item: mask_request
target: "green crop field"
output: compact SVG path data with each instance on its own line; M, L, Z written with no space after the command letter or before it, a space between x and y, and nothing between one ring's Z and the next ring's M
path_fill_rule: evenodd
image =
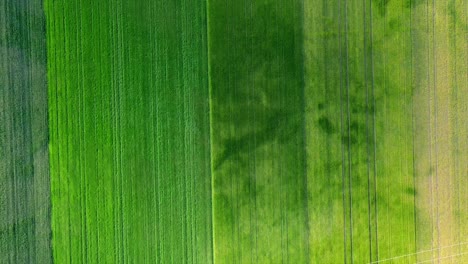
M26 1L22 0L14 1L0 0L0 263L49 263L53 260L50 245L50 197L49 166L47 151L48 138L47 119L47 95L45 18L42 2L37 0Z
M221 263L298 263L468 263L468 0L137 0L0 0L0 264L45 263Z
M459 125L465 123L466 95L466 23L466 8L460 0L446 3L399 1L298 1L210 1L208 8L211 94L214 212L214 238L215 260L224 263L304 263L357 263L380 262L412 263L437 259L463 262L466 249L466 217L465 193L455 186L464 184L463 163L467 132ZM423 63L423 53L429 53L429 62ZM421 71L427 71L429 76L422 76Z
M209 37L212 142L213 167L214 255L216 263L304 263L310 258L307 240L309 236L305 162L304 82L302 17L300 1L277 1L268 0L256 1L214 1L209 2Z
M427 263L437 259L443 263L465 263L467 251L467 227L466 193L458 187L466 183L466 131L460 124L466 124L467 91L467 6L461 1L306 1L305 12L306 99L307 141L309 197L316 197L309 201L311 259L313 263L368 263Z
M206 53L205 6L202 2L182 1L178 2L148 1L129 2L119 1L57 1L47 0L46 5L47 23L50 132L50 141L53 250L56 263L211 263L211 203L210 164L209 131L207 58Z
M306 80L307 116L307 129L311 135L307 140L309 189L311 195L310 212L312 262L317 263L323 260L328 263L365 263L416 252L416 218L420 218L415 210L416 188L413 170L414 154L412 148L413 133L412 120L412 67L411 8L403 1L375 1L371 2L349 1L323 1L315 6L313 1L308 1L306 7L306 37L305 46L307 62ZM417 262L414 254L403 259L405 264Z

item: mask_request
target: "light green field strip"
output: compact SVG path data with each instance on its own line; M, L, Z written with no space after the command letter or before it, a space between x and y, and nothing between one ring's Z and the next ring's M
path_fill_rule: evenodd
M0 0L0 263L11 264L51 263L52 259L50 240L51 233L50 226L50 189L47 145L48 141L47 118L46 48L45 18L42 1Z
M467 128L467 23L467 4L462 1L309 1L305 5L304 45L306 60L306 84L307 156L310 227L310 249L312 262L337 263L415 263L419 261L439 261L443 263L465 263L468 252L467 234L466 176Z
M413 167L414 163L413 102L413 71L411 17L413 9L411 1L379 1L372 4L371 23L371 41L372 66L368 71L373 85L374 95L374 112L375 176L376 199L375 210L377 219L374 224L376 235L376 252L372 257L372 261L378 261L414 253L417 249L416 242L418 234L426 226L418 226L415 219L419 218L415 204L418 197L418 190ZM396 259L396 263L416 263L415 255L410 255L401 259Z
M425 232L418 238L418 252L425 251L418 255L418 261L441 261L438 263L468 263L468 221L467 187L468 127L468 78L468 5L467 1L451 0L422 2L417 5L414 14L414 40L415 60L415 78L417 82L414 99L415 111L415 129L417 141L415 145L415 170L419 187L418 212L425 216L424 221L419 221L418 225L426 226Z
M311 263L317 263L321 261L328 263L343 263L350 250L349 235L349 217L344 210L349 211L349 187L345 186L350 176L345 171L345 145L347 145L345 123L347 110L346 89L344 45L344 4L337 1L306 1L304 8L304 38L306 101L307 163L310 221L310 241Z
M208 5L211 106L213 168L214 240L215 263L307 263L309 258L307 218L304 136L304 110L302 28L302 1L230 1L210 0Z
M316 1L308 0L305 6L306 97L307 115L307 158L310 220L310 250L313 263L366 263L414 252L416 247L413 166L412 157L411 64L411 31L406 27L410 22L410 8L401 1ZM410 262L415 258L404 259Z
M52 207L52 219L54 259L56 263L212 263L211 194L208 87L206 33L206 7L203 1L124 1L46 0L49 64L48 68L49 94Z

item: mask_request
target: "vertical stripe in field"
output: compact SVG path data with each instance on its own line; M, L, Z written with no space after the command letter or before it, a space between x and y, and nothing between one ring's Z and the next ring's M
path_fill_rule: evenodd
M46 67L46 44L45 17L42 1L8 0L0 0L0 263L52 263L50 219L50 193L48 149L47 94Z
M417 231L418 249L417 260L441 263L465 263L468 259L466 255L468 251L466 232L468 209L466 202L466 167L467 149L467 91L467 59L468 49L467 5L465 1L452 0L448 1L427 1L415 5L413 32L415 39L413 43L415 67L414 76L416 87L414 99L415 118L415 168L418 196L417 202L418 226L427 227Z
M430 173L430 162L429 153L430 132L428 128L430 123L429 105L431 101L429 95L430 80L429 79L428 68L430 64L428 55L429 45L427 40L429 27L428 16L428 1L414 6L412 31L414 66L413 71L414 93L413 107L414 115L414 153L414 164L415 162L414 170L418 195L416 201L416 219L417 227L416 231L417 239L417 251L427 251L423 259L419 255L417 259L421 260L431 259L432 255L432 229L431 195L432 187L431 182L429 177Z
M308 263L308 211L307 200L304 142L304 115L303 56L302 1L236 1L210 0L208 7L209 23L208 27L210 75L211 122L212 130L214 233L214 257L216 263Z
M342 240L349 232L349 216L343 217L344 210L349 210L343 200L348 200L348 192L344 190L344 171L341 130L346 128L341 124L346 120L345 105L340 103L345 95L346 83L344 67L345 56L343 48L344 39L341 34L344 23L343 19L344 15L342 4L338 1L305 1L304 36L305 70L305 87L307 138L306 144L307 154L307 164L310 222L310 246L311 262L316 263L322 261L329 263L342 263L348 254L347 249L350 243Z
M416 252L415 230L417 226L415 220L415 201L417 193L414 185L413 158L413 129L412 100L413 96L412 71L412 54L411 15L414 9L410 1L397 1L393 2L377 1L378 4L373 5L373 29L372 33L373 43L373 54L375 102L376 174L377 226L378 258L374 261L410 254ZM414 254L402 259L408 262L415 262Z
M52 220L54 260L60 263L212 263L210 148L206 26L206 7L204 2L125 1L47 0L46 4L49 62L48 66L51 164Z
M452 35L453 55L452 64L456 72L453 76L454 80L455 91L452 95L452 100L457 110L452 112L454 127L455 125L454 134L453 151L455 158L454 167L455 181L455 185L457 189L456 196L455 214L457 217L456 221L459 229L456 235L458 239L458 253L461 254L468 251L468 242L466 238L468 237L468 192L466 191L468 187L468 177L466 177L468 170L468 163L465 162L468 155L468 130L466 124L468 124L468 86L468 2L457 0L450 10L457 12L457 15L453 18L452 23L454 29L450 31ZM468 256L464 255L459 262L468 262Z
M411 9L404 1L351 1L347 0L327 1L310 1L305 1L305 36L306 72L305 79L306 85L307 157L310 222L310 249L312 262L343 263L366 263L414 252L416 248L414 212L414 197L412 133L411 39L409 28ZM413 261L414 257L407 257L404 261Z

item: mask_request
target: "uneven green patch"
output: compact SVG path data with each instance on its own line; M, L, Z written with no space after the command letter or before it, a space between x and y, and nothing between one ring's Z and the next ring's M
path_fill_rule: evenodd
M46 71L45 18L42 1L17 1L1 0L0 5L0 263L28 264L33 263L51 263L52 257L50 235L50 189L47 147L48 136L47 121L47 100Z
M415 196L413 180L412 125L411 41L410 22L410 7L403 1L306 1L305 32L307 120L307 131L312 135L307 142L308 157L309 197L314 197L309 201L310 216L312 262L341 263L364 263L415 252ZM409 261L415 258L404 258Z
M214 233L215 263L305 263L308 258L307 198L305 191L304 120L302 49L302 14L300 1L209 1L209 49L210 59L213 172Z
M466 109L460 105L465 89L466 70L463 59L466 55L466 7L459 1L434 2L430 1L306 1L305 18L306 94L307 132L314 136L307 137L307 160L309 191L309 201L312 261L332 263L351 262L364 263L374 261L405 263L442 259L461 260L464 249L462 236L466 211L463 195L456 186L466 184L460 174L460 160L465 158L466 141L460 138L467 131L459 125Z
M56 1L46 1L48 21L49 82L50 144L53 215L52 219L54 258L56 263L208 263L212 261L211 235L211 198L208 111L208 94L205 15L206 7L203 2L185 1L88 1L84 0Z
M199 1L133 1L47 0L48 58L51 172L54 260L59 263L249 263L409 263L446 260L463 263L468 255L467 184L468 64L468 4L462 0L433 1L411 0L257 0ZM3 89L0 113L2 149L1 170L1 222L1 251L13 262L12 256L26 257L17 253L34 244L32 230L39 230L30 209L19 201L30 202L28 179L23 182L22 175L31 174L31 161L47 162L21 153L41 150L45 139L31 137L34 126L44 128L45 109L36 112L34 97L21 94L20 85L11 78L0 81L14 90ZM26 56L12 54L6 39L14 39L19 47L29 50L27 33L35 32L32 27L19 29L25 34L16 39L4 17L14 22L25 14L2 3L3 18L1 56L27 62ZM2 59L1 76L11 76L19 70ZM40 124L19 126L37 115ZM50 255L36 247L37 258ZM5 214L16 209L15 217Z

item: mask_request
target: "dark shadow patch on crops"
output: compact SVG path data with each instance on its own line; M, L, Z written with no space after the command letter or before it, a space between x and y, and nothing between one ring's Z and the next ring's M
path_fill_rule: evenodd
M346 134L347 135L342 135L341 140L343 145L349 145L349 144L353 145L357 143L358 142L357 140L354 136Z
M358 102L351 104L351 113L356 114L362 114L371 113L374 111L374 107L375 106L371 105L362 104Z
M229 160L235 162L237 167L246 167L248 163L243 159L248 159L249 154L264 146L274 142L285 144L298 135L303 124L304 115L301 104L302 88L301 84L302 70L298 54L302 54L301 45L298 41L299 29L291 10L281 10L275 1L260 1L253 4L251 8L245 9L242 1L231 6L231 12L241 14L236 16L220 16L213 14L220 23L213 26L212 32L223 32L211 35L212 95L212 102L216 110L213 115L215 129L215 146L218 150L214 162L214 168L218 169ZM229 132L233 127L235 132ZM225 27L223 23L231 26Z
M383 16L386 14L387 5L389 4L391 0L373 0L374 4L375 7L380 15Z
M221 28L224 34L211 35L211 41L217 46L225 46L225 48L212 48L212 72L213 100L218 104L242 105L252 96L250 90L253 89L271 93L279 88L271 84L273 78L287 86L279 89L292 89L299 88L298 78L301 72L300 65L297 60L296 51L298 45L295 38L297 29L294 25L293 17L285 16L280 10L276 10L274 2L261 3L256 3L251 11L237 10L239 4L234 4L231 8L246 16L230 16L218 20L233 26ZM253 75L260 71L262 78L253 79Z
M317 122L319 127L327 134L329 135L334 133L335 131L333 125L327 117L320 117Z
M407 187L409 188L405 188L405 193L412 196L416 196L417 194L416 189L412 187Z
M357 144L364 143L366 140L366 136L367 136L366 132L367 128L365 124L361 122L356 121L352 121L349 125L349 128L342 137L342 144L352 146Z
M285 143L294 138L297 133L300 132L301 124L300 114L296 113L284 113L280 111L268 111L268 118L263 123L262 129L248 133L243 136L225 139L222 143L222 148L223 150L215 162L215 169L220 168L227 160L236 161L238 165L246 164L246 161L244 161L240 158L249 152L259 148L276 140L281 143Z
M374 8L378 11L379 15L384 16L387 14L387 11L390 3L394 1L395 0L373 0L374 4ZM398 2L399 6L402 6L406 8L410 8L413 6L414 6L425 0L401 0L399 1Z

